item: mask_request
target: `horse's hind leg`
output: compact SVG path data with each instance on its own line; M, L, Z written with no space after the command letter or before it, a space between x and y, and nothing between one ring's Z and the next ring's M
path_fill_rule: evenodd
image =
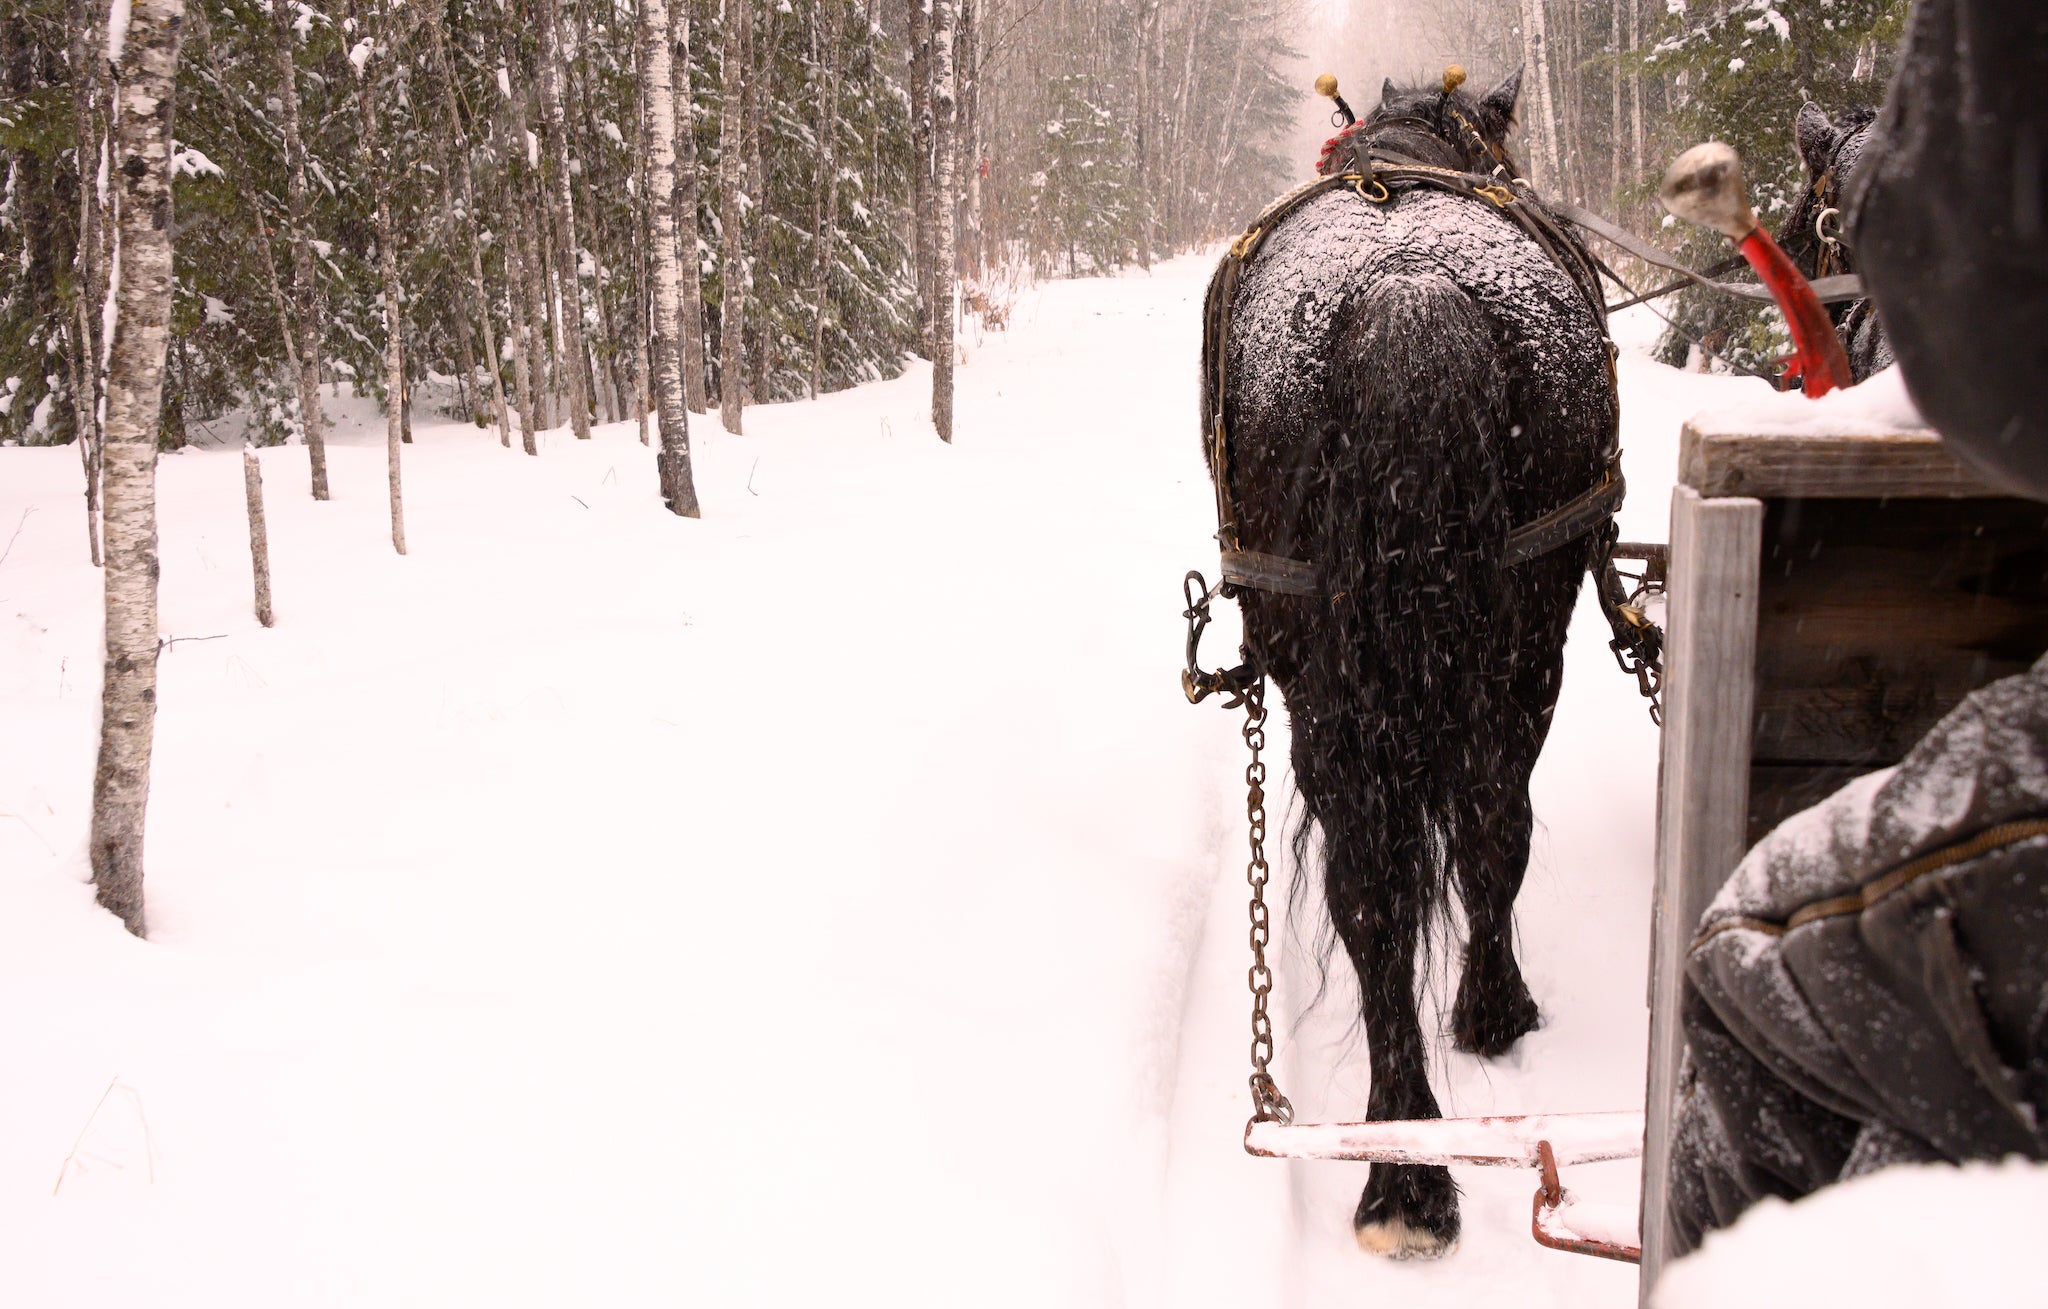
M1515 957L1513 942L1513 906L1525 874L1533 820L1526 786L1496 784L1477 791L1460 813L1453 841L1453 866L1469 929L1464 964L1453 1008L1451 1030L1456 1049L1486 1057L1504 1054L1540 1023L1540 1014Z
M1562 678L1562 632L1538 650L1523 649L1496 701L1501 707L1496 756L1490 760L1491 781L1474 789L1458 807L1448 836L1453 873L1468 922L1468 943L1450 1025L1457 1049L1490 1058L1505 1053L1540 1023L1540 1012L1514 956L1513 912L1530 856L1533 816L1528 783L1547 733ZM1568 615L1573 588L1564 590L1564 613Z
M1426 1050L1416 1009L1416 953L1428 906L1422 892L1431 855L1419 814L1403 815L1382 804L1359 828L1325 827L1328 905L1339 936L1356 968L1369 1049L1371 1077L1367 1117L1373 1121L1432 1119L1441 1115L1428 1081ZM1448 1252L1461 1232L1456 1187L1444 1167L1374 1163L1353 1220L1357 1241L1368 1252L1400 1258L1431 1257Z

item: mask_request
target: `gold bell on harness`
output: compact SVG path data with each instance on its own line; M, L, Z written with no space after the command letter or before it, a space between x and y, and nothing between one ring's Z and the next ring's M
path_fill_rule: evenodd
M1325 73L1317 77L1314 86L1318 94L1330 99L1334 102L1335 110L1333 117L1333 125L1341 128L1353 125L1356 121L1356 116L1339 93L1338 82L1334 74Z

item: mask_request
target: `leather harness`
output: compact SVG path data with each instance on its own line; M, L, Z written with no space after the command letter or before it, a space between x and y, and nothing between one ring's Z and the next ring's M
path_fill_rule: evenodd
M1276 199L1231 246L1212 277L1205 298L1203 369L1213 389L1209 456L1217 500L1222 586L1311 598L1323 594L1312 563L1251 549L1242 541L1231 486L1231 449L1224 415L1228 393L1227 336L1241 274L1270 231L1304 204L1337 189L1351 189L1370 203L1388 204L1398 192L1425 186L1487 202L1514 221L1569 278L1605 334L1606 313L1595 263L1571 229L1542 202L1512 182L1435 166L1398 156L1358 150L1352 170L1319 177ZM1504 559L1511 566L1545 555L1610 524L1625 495L1618 445L1596 484L1563 505L1509 532ZM1610 439L1619 434L1618 401L1610 413ZM1612 567L1604 552L1589 564L1596 572ZM1612 381L1615 347L1608 339L1608 367ZM1607 547L1612 545L1612 530L1603 533Z

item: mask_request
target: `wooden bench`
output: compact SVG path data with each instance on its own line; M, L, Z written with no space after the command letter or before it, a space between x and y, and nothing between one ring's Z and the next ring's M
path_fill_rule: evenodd
M1704 910L1750 845L1782 820L1863 773L1894 763L1970 690L2027 668L2048 649L2048 506L2004 496L1980 483L1929 431L1860 436L1729 434L1686 425L1671 515L1665 705L1650 992L1651 1018L1643 1189L1642 1298L1647 1301L1668 1248L1665 1215L1671 1105L1683 1043L1677 1012L1686 946Z

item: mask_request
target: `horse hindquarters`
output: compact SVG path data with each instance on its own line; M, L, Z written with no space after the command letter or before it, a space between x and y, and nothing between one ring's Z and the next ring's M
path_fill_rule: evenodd
M1506 374L1486 319L1466 292L1439 275L1383 278L1360 296L1339 339L1321 442L1326 481L1323 505L1307 507L1329 604L1325 638L1303 641L1304 663L1286 693L1295 721L1297 782L1323 837L1325 898L1335 927L1358 972L1373 1075L1367 1114L1374 1120L1437 1117L1416 1008L1416 957L1424 932L1442 905L1446 887L1445 844L1472 794L1492 780L1505 689L1490 653L1497 616L1507 602L1503 553L1509 522L1499 473L1509 429ZM1455 1188L1444 1169L1374 1164L1355 1218L1360 1244L1379 1253L1432 1256L1449 1248L1460 1231Z

